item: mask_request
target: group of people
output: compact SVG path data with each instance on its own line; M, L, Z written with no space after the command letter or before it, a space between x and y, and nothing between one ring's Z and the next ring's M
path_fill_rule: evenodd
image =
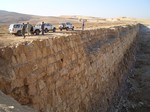
M33 34L33 26L31 24L30 25L28 21L27 24L25 24L23 23L22 31L22 35L25 39L26 35L25 34L27 31L28 36L31 34ZM43 21L41 26L42 34L43 36L44 34L44 23ZM85 24L85 20L82 20L82 30L84 30Z
M24 24L23 22L22 31L22 35L25 39L26 35L25 34L27 31L28 36L31 34L33 34L33 26L31 24L30 25L28 21L27 24ZM43 36L44 34L44 23L43 21L41 26L42 34Z

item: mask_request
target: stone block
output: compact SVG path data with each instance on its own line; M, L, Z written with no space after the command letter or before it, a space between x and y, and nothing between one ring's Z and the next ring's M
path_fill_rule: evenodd
M52 64L52 63L56 62L56 58L55 55L52 55L48 56L48 64Z
M39 80L38 82L38 86L40 90L40 91L45 88L46 88L46 85L44 81L43 80Z
M43 59L45 57L47 57L47 50L48 49L44 48L42 50L42 55Z
M55 69L55 64L51 64L47 66L47 74L50 75L53 73L54 73Z
M12 56L11 58L12 62L11 60L12 65L16 65L17 64L17 60L15 56Z
M27 58L25 54L23 53L20 54L20 55L22 63L23 63L27 62Z
M37 95L37 85L36 84L38 83L34 82L36 83L29 84L28 87L28 93L30 96L34 96Z
M23 87L24 85L24 79L17 79L19 78L15 79L15 80L11 82L11 90L15 89L16 88Z

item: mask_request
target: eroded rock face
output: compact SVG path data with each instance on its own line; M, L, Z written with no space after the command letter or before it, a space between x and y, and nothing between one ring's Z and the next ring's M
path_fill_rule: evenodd
M64 37L39 40L35 40L31 42L27 42L20 44L16 46L8 47L0 49L0 89L7 94L11 95L13 97L22 104L27 104L32 106L40 111L46 112L53 111L63 111L67 112L78 111L85 111L89 112L94 111L100 111L105 112L111 104L111 101L113 96L123 80L124 74L127 73L128 69L132 64L134 55L131 49L135 47L136 37L139 29L139 25L132 25L130 26L122 26L106 29L101 29L79 32L77 34Z

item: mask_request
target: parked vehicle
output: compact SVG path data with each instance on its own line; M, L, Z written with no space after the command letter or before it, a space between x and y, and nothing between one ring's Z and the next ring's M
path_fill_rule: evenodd
M39 35L41 31L41 28L35 26L33 27L32 28L31 34L32 32L33 36L34 34Z
M21 36L22 34L22 30L23 24L21 23L14 23L10 25L9 28L9 33L13 34L17 36ZM34 34L39 35L41 31L41 24L38 24L34 26L31 25L31 34ZM56 31L56 27L55 29L54 25L47 23L44 24L45 32L46 33L49 31L51 31L55 32Z
M9 28L9 33L13 34L17 36L21 36L22 34L22 30L23 24L21 23L14 23L10 25ZM40 30L36 28L31 25L31 32L30 30L31 34L34 34L39 35L40 31ZM25 25L27 25L26 23Z
M49 23L44 23L44 29L45 33L46 33L50 31L56 32L54 31L56 31L56 27L53 25ZM42 23L39 23L35 25L36 30L37 29L40 29L41 32L41 27Z
M13 23L15 24L11 24L9 27L9 32L12 34L20 36L22 35L22 31L21 33L22 29L23 26L22 23Z
M74 30L74 26L69 22L65 22L67 23L60 23L59 28L61 31L64 29L68 31L69 29Z

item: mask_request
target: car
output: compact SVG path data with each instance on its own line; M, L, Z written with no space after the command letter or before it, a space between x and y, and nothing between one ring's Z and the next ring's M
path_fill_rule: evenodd
M65 22L67 23L60 23L59 28L61 32L63 29L64 29L68 31L69 29L74 30L74 26L69 22Z
M14 23L10 25L9 28L9 33L12 34L16 35L17 36L22 36L22 30L23 24L21 23ZM39 35L40 31L40 29L39 29L35 27L34 27L30 24L31 25L31 29L30 33L33 34ZM26 23L25 25L27 25ZM27 31L26 30L26 32L27 32Z
M22 30L23 24L21 23L14 23L10 25L8 31L9 29L9 33L12 34L16 35L17 36L21 36L22 34ZM31 25L31 29L30 33L33 34L39 35L41 31L41 23L39 24L35 24L37 25L33 26L30 24ZM46 34L48 31L52 31L55 32L56 30L55 26L49 23L45 23L44 26L45 29L44 30ZM26 23L25 25L27 25Z
M44 23L44 32L46 33L50 31L56 32L54 31L56 31L56 27L53 25L49 23ZM39 23L35 25L35 28L40 30L41 32L41 27L42 23Z
M20 36L22 35L22 31L21 33L23 25L22 23L14 23L10 25L9 28L9 33Z

